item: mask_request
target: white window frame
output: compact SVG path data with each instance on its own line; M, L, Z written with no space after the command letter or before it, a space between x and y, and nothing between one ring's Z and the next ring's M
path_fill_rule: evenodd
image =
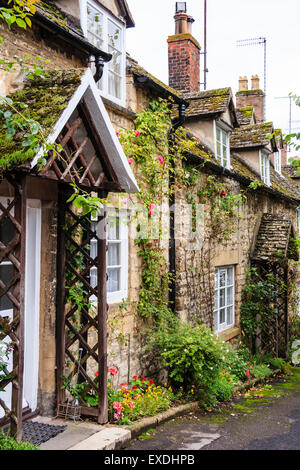
M275 171L281 175L281 151L279 148L278 151L273 153L274 157L274 167Z
M120 303L128 297L128 222L128 215L126 210L121 210L117 211L116 209L107 208L107 223L109 223L109 214L112 216L118 212L119 226L119 236L118 240L111 240L107 239L107 277L109 269L118 268L120 269L120 289L109 293L107 289L107 303ZM108 266L108 252L110 244L115 244L118 243L120 247L120 265ZM92 272L98 268L94 267L90 269L91 285L96 285L97 281L97 275ZM95 257L97 252L97 248L92 248L94 242L96 242L96 239L91 239L90 244L91 256ZM97 298L91 295L90 300L93 304L97 304ZM92 277L94 277L94 283L92 283ZM92 224L95 223L92 218ZM107 229L106 233L108 233Z
M214 324L215 332L219 333L228 329L232 328L235 324L235 265L228 265L224 266L215 267L215 277L214 300L215 301L214 308ZM227 321L227 308L232 308L232 320L229 324ZM220 287L220 274L225 271L225 285ZM224 305L220 307L220 291L224 289ZM225 311L225 321L222 323L220 323L220 311L224 309ZM227 282L228 278L228 273L229 269L232 270L232 282L231 284ZM228 289L232 289L232 301L230 304L228 301Z
M109 72L110 62L105 63L102 77L97 85L100 95L124 107L126 103L126 26L124 22L110 14L107 10L103 8L93 0L80 0L81 27L86 38L88 38L88 16L87 12L88 4L99 12L103 17L103 47L101 50L108 53L108 22L111 21L120 29L122 37L121 40L121 51L122 55L121 60L121 73L120 98L114 96L109 93Z
M222 166L223 166L228 169L230 169L230 131L224 126L218 122L214 121L214 136L215 154L216 158ZM224 159L223 146L222 137L220 142L221 148L221 153L219 156L217 150L217 142L218 144L217 136L217 130L220 130L221 134L221 138L224 134L226 137L226 145L227 161L225 165L224 164Z
M259 156L260 172L262 181L267 185L270 186L270 166L269 155L266 153L260 150L259 152Z

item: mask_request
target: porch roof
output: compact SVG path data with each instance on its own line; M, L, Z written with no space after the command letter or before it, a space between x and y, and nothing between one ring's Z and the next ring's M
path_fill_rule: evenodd
M277 214L263 213L252 257L252 260L261 261L270 261L273 257L298 259L297 249L293 249L293 242L294 232L291 220L286 218L281 214Z
M41 125L42 131L36 134L39 146L43 143L51 144L56 140L78 105L83 101L89 112L93 127L101 146L99 154L105 153L120 189L127 192L138 192L138 187L134 176L114 130L100 96L90 69L76 69L72 70L59 70L45 71L43 77L37 76L32 79L26 78L22 87L9 96L10 103L6 103L1 110L11 112L16 123L25 123L17 112L13 111L10 104L13 104L15 109L24 113L24 105L26 109L26 115L28 119L37 122ZM3 127L5 116L0 116L0 173L13 171L26 167L37 173L40 167L39 163L45 152L43 147L24 146L25 135L30 126L30 120L25 127L18 129L11 137Z

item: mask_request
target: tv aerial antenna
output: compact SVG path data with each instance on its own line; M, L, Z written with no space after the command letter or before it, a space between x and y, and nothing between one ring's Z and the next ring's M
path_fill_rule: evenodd
M247 39L237 40L237 47L246 47L258 45L263 45L264 51L264 93L265 97L264 104L264 119L266 119L266 45L267 41L265 37L258 37L256 38L251 38Z

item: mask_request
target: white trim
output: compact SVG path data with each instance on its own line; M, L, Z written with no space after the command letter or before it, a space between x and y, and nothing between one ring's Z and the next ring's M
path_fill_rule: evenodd
M276 172L280 175L281 175L281 151L279 148L278 151L273 153L274 164L274 168Z
M98 93L116 103L124 107L126 103L126 23L109 12L96 2L93 0L80 0L81 27L86 38L88 37L88 17L87 13L88 3L93 8L103 15L104 20L103 29L103 51L109 53L108 48L108 20L114 23L120 30L122 35L121 46L122 61L121 62L121 83L120 90L121 96L119 99L113 95L109 94L109 85L108 81L109 69L109 63L105 64L102 79L102 89L97 87Z
M39 330L40 320L40 275L41 253L41 200L27 200L27 219L26 242L25 285L25 315L24 336L25 340L24 355L23 396L29 406L33 411L37 408L38 388L39 366Z
M261 150L259 150L259 157L260 173L262 181L268 186L270 186L271 182L270 181L270 165L269 154ZM263 173L263 168L265 171L265 176Z
M120 283L121 287L119 291L111 292L107 292L107 299L108 303L115 303L120 302L128 297L128 253L129 255L128 246L128 234L127 215L127 211L123 211L119 210L119 221L120 219L119 228L120 254L121 255L120 264ZM110 242L113 243L114 241ZM106 241L109 242L109 240Z
M96 129L98 129L103 144L105 148L109 149L108 154L113 168L121 185L123 191L129 193L134 193L139 192L138 184L128 162L127 158L117 137L108 114L102 100L90 69L87 69L82 78L81 83L71 98L67 107L63 112L54 127L53 132L48 136L47 143L51 144L55 142L58 136L76 108L81 99L84 98L87 104L92 111L91 116L94 122ZM31 162L31 168L34 168L38 163L39 158L43 156L42 148Z
M214 146L216 159L218 160L220 164L226 168L229 169L231 168L230 149L230 132L229 128L227 128L225 124L219 121L215 120L213 121L214 125ZM226 150L228 158L225 166L224 166L223 151L222 153L221 160L220 162L217 153L217 128L219 128L221 132L226 134Z
M214 308L214 318L215 332L219 333L233 327L235 323L235 265L228 265L226 266L221 266L215 267L215 275L214 298L215 303ZM220 287L219 284L219 275L222 270L226 271L226 282L228 275L228 270L232 268L232 284L227 284L227 281L224 286ZM220 307L219 304L219 295L220 289L224 289L225 293L224 306ZM232 319L231 324L227 323L227 308L232 308ZM232 288L232 301L229 305L227 302L227 289ZM221 325L219 319L220 310L224 309L225 313L225 320ZM216 287L216 277L218 281L218 285ZM217 322L215 317L217 314Z

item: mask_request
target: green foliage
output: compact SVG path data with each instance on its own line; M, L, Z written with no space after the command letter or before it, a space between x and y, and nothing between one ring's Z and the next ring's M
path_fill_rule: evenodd
M254 343L258 329L268 332L276 320L278 313L278 304L276 300L279 295L289 287L285 285L277 274L271 270L263 277L259 273L257 268L251 268L248 272L245 286L242 294L241 317L241 325L244 335L244 340L247 346L254 352Z
M213 334L209 328L204 325L197 325L193 328L187 324L178 322L175 328L164 330L158 328L154 335L154 339L148 347L154 347L158 349L161 358L166 366L168 366L169 376L176 385L182 384L186 389L196 384L207 388L217 377L224 358L224 347L221 341Z
M0 340L0 392L4 390L1 386L1 382L4 383L4 381L8 380L10 377L9 373L7 369L7 363L11 349L12 349L10 345Z
M0 431L0 450L8 451L15 450L23 451L28 450L39 450L39 447L36 446L26 441L19 441L15 440L12 436L7 435L2 431Z
M262 363L260 364L255 364L252 366L251 373L254 377L260 379L269 377L272 373L272 370L270 370L267 364Z

